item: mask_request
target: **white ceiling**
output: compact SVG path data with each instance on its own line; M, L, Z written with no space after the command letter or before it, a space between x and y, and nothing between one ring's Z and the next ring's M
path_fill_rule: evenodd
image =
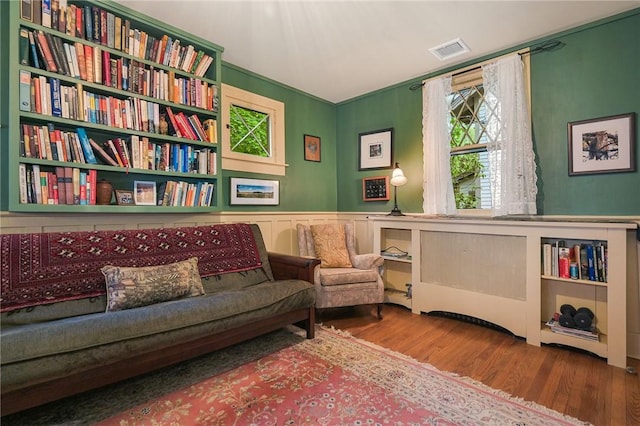
M420 77L443 68L506 49L561 31L638 7L640 0L625 1L391 1L345 0L341 1L297 0L231 0L117 0L128 7L185 30L224 47L223 61L240 67L323 99L337 103L379 89ZM459 37L471 48L470 52L442 62L427 50Z

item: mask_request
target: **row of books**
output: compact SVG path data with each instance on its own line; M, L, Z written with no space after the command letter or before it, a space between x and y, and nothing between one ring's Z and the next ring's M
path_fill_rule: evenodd
M96 192L97 174L96 170L82 170L70 167L55 167L54 171L44 171L37 165L19 164L20 186L20 202L24 204L43 204L56 205L60 204L73 205L96 205ZM211 206L215 185L211 182L205 182L191 183L183 181L165 181L158 185L157 206Z
M188 116L183 112L174 113L170 107L166 107L165 112L160 113L160 104L138 98L121 99L111 96L101 95L84 91L81 85L71 86L61 85L60 80L56 78L40 76L32 78L30 71L20 70L20 110L29 112L121 128L153 133L160 133L165 132L185 139L197 141L209 141L210 137L196 113ZM168 128L162 129L161 122L166 123ZM169 121L166 121L165 114L168 115Z
M197 148L187 144L158 143L150 142L148 138L133 135L127 140L118 138L104 142L102 147L92 141L92 146L102 160L109 165L139 169L215 175L217 171L215 150L207 148Z
M211 56L191 45L183 45L179 39L174 39L165 34L161 37L156 37L136 28L132 28L130 21L97 6L69 4L64 0L28 0L22 2L21 16L23 20L36 23L61 32L71 36L81 38L126 53L131 56L154 62L202 77L206 74L215 59Z
M185 173L216 174L216 151L208 148L197 148L187 144L163 143L155 143L150 141L148 137L133 135L126 140L122 138L109 139L100 144L88 136L84 128L77 128L75 132L58 130L50 123L44 126L23 124L21 128L20 155L26 158L33 158L87 164L98 164L98 158L104 164L119 167L128 167L147 170L172 171Z
M565 327L561 326L559 322L554 319L550 319L545 325L549 327L552 332L569 336L576 337L588 340L595 341L599 341L599 334L594 324L590 330L584 330Z
M56 129L52 123L43 126L23 124L21 128L20 153L22 157L88 164L98 164L91 145L96 143L88 137L84 128L79 128L74 132L69 132Z
M607 246L604 242L584 243L569 243L564 240L558 240L543 243L543 275L603 282L607 282L608 256Z
M60 38L46 32L20 28L20 63L27 65L91 82L175 103L211 110L218 107L218 93L217 86L209 84L201 79L192 77L186 78L176 77L175 72L156 69L152 66L148 68L141 62L125 58L112 57L109 51L77 42L68 44Z
M191 183L183 181L169 181L160 183L158 188L157 201L157 206L205 207L210 206L213 198L215 186L213 182L205 182Z
M55 171L47 171L41 170L39 165L33 165L19 164L20 190L20 202L24 204L54 204L87 205L96 204L96 192L97 174L96 170L82 170L70 167L55 167Z

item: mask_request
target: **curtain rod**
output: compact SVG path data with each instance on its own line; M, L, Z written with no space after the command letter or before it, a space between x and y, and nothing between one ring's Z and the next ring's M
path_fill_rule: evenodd
M546 51L550 51L562 46L564 43L558 40L551 40L540 45L528 51L524 52L518 53L521 57L527 55L533 55L542 52ZM477 66L472 68L452 74L452 77L458 76L463 74L481 69L481 66ZM410 90L414 91L422 87L425 83L423 82L414 84L409 87Z

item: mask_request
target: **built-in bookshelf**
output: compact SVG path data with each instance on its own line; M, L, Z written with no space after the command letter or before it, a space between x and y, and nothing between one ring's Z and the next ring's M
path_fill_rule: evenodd
M615 308L611 310L612 306L627 302L618 299L609 292L609 253L607 240L598 240L555 238L542 237L541 242L541 282L540 287L541 331L540 338L542 343L554 343L583 349L605 358L609 358L609 335L614 332L619 340L618 330L611 330L610 322L623 322L627 319L618 320ZM574 309L587 309L591 317L591 329L582 331L576 327L564 327L558 322L563 306L570 306ZM576 312L568 314L571 319ZM616 286L621 284L616 280ZM613 271L615 276L618 271Z
M607 359L608 364L625 368L627 358L627 295L637 295L637 260L636 223L619 221L572 220L546 219L542 216L527 220L447 218L423 216L371 216L374 250L385 255L385 275L386 301L407 306L416 314L439 312L451 313L477 321L496 325L526 339L531 345L556 344L585 350ZM592 321L597 335L553 328L547 325L565 304L572 305L575 309L588 308L593 315ZM404 293L406 282L412 283L411 299L407 299ZM383 250L394 246L398 249L391 257ZM571 271L571 263L582 269ZM560 261L560 251L567 259Z
M202 39L132 11L111 1L64 2L45 0L10 2L10 57L9 90L11 110L9 114L9 181L9 211L65 212L195 212L221 208L221 198L217 136L219 132L218 112L222 48ZM156 190L156 205L117 205L115 191L135 191L134 182L144 182ZM96 205L96 184L103 180L110 182L114 190L111 205Z

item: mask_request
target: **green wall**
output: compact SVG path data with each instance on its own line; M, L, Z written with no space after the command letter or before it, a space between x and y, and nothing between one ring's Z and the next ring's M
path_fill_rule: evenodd
M640 8L622 15L553 36L566 44L558 50L531 55L532 126L538 169L538 213L549 215L640 215L640 172L574 176L568 177L567 154L567 122L632 112L636 112L636 129L640 130L640 19ZM409 182L398 190L398 205L404 212L422 213L421 90L410 91L409 86L422 78L340 104L337 109L338 149L338 211L386 211L392 208L393 202L363 202L361 194L361 178L389 174L391 170L359 172L357 167L358 149L358 133L390 127L395 128L394 145L394 160L399 161ZM637 164L640 153L639 133L637 130L635 141Z
M223 63L222 76L223 83L228 84L273 99L284 102L285 108L286 161L288 165L285 176L261 175L224 170L222 183L225 195L223 202L223 211L336 211L338 207L336 194L337 178L335 169L336 159L336 127L335 104L318 99L291 88L256 75L248 71ZM229 206L229 193L230 177L247 177L280 180L280 203L279 207L269 206ZM304 133L320 137L321 141L321 162L304 161L303 141Z
M632 112L636 112L636 168L638 163L640 148L638 133L640 113L640 8L634 15L557 38L566 44L556 52L532 56L531 69L533 129L539 168L539 213L547 214L638 215L640 211L640 172L568 176L567 123L575 121Z
M400 209L410 212L422 212L422 135L421 130L422 100L420 91L410 91L407 85L376 92L360 99L340 105L337 109L338 133L338 160L337 164L338 180L338 211L379 212L389 210L393 207L393 189L390 201L370 201L366 202L362 200L362 178L369 177L391 175L391 169L359 171L359 134L393 127L392 162L398 162L409 182L398 190L397 196Z
M280 206L229 206L229 177L251 177L273 179L273 176L227 171L222 172L223 211L337 211L380 212L393 208L393 193L389 202L362 202L362 178L392 174L390 169L358 171L358 133L394 127L393 160L399 162L409 180L407 184L398 190L398 203L403 212L422 213L422 171L421 120L422 108L421 91L411 91L408 86L434 75L427 75L336 105L223 62L222 82L285 102L286 124L286 176L274 177L280 181ZM640 8L624 14L562 33L545 39L557 38L566 44L559 50L531 56L532 109L534 142L537 157L539 194L538 213L550 215L640 215L640 172L590 175L569 177L567 171L567 122L630 112L640 113ZM6 210L7 203L6 154L6 125L0 128L0 210ZM309 134L321 137L321 162L310 162L303 159L303 134ZM4 42L0 51L0 87L3 94L7 88L7 50ZM636 158L640 156L639 113L636 117ZM7 123L7 105L4 101L0 106L0 123ZM7 20L6 2L0 2L2 22ZM7 25L0 25L0 37L7 40Z

